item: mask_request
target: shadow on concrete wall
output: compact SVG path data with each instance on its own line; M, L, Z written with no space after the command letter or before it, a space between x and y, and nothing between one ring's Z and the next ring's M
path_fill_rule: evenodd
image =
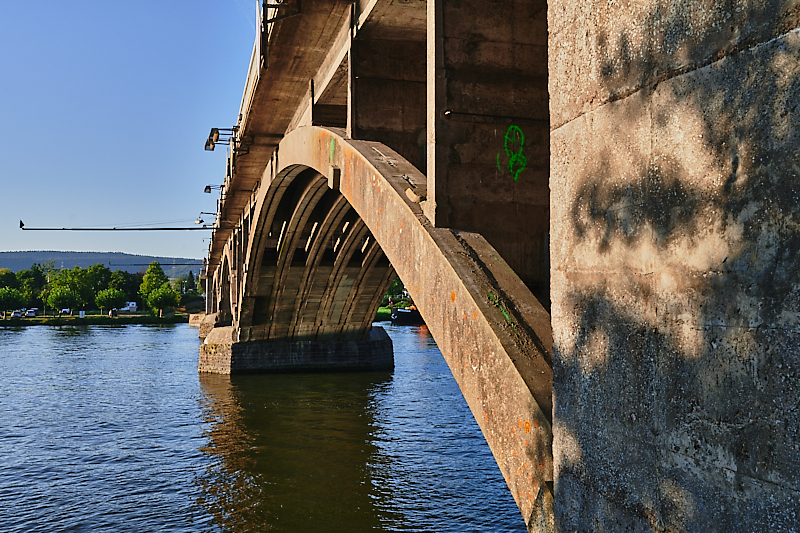
M597 47L607 59L599 68L612 103L594 111L592 121L611 123L618 133L601 139L587 134L583 166L575 162L569 171L571 204L562 211L573 248L553 264L567 264L553 294L556 487L557 522L562 531L795 531L800 517L800 149L800 39L797 2L745 2L731 8L731 18L704 28L675 2L653 10L640 27L658 34L655 45L634 50L629 34L597 34ZM623 154L613 142L633 135Z

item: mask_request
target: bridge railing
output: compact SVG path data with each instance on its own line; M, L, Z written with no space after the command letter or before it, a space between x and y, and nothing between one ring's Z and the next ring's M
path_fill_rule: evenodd
M260 77L260 73L262 60L262 40L264 36L264 26L262 13L259 5L257 2L256 27L256 34L247 77L244 89L239 113L240 131L244 130L246 121L251 107L256 85Z

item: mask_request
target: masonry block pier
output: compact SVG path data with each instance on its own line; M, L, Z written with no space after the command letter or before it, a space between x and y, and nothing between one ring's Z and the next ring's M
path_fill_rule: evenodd
M328 368L338 360L357 365L383 364L388 348L371 321L390 280L398 274L416 302L491 449L529 531L797 531L800 520L800 50L800 9L796 0L581 2L562 0L287 0L269 5L259 29L228 158L218 220L203 276L208 294L200 369L215 372Z
M367 338L362 340L328 341L260 341L234 342L231 338L235 332L232 327L214 328L201 347L199 367L200 372L221 373L225 374L240 373L326 372L345 371L389 371L394 369L392 343L383 328L375 327L370 330Z

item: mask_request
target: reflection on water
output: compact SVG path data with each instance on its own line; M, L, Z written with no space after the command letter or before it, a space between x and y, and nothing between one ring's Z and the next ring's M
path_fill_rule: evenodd
M524 531L523 521L485 443L443 359L424 328L387 328L395 347L396 368L393 373L224 376L197 373L198 330L178 325L166 327L35 327L14 330L0 328L4 373L0 386L0 529L3 533L68 531L283 532L389 531L472 532Z
M441 355L424 327L388 327L395 346L395 371L391 373L259 375L235 376L200 374L208 446L203 451L218 458L199 478L204 494L200 502L214 517L214 523L226 531L508 531L525 531L522 519L485 443Z
M201 481L206 495L203 504L227 531L315 531L322 527L328 531L365 531L381 528L375 511L367 465L376 448L370 442L369 392L372 386L389 377L369 374L304 374L300 375L259 375L235 376L201 375L200 382L208 402L205 409L209 444L203 451L220 456L220 461L208 469Z

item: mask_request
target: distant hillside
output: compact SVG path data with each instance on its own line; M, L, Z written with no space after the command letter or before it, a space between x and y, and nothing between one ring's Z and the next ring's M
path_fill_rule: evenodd
M33 263L43 264L53 260L55 268L66 268L70 269L78 266L85 268L94 264L100 263L112 270L121 270L133 273L140 271L144 272L151 261L158 261L167 276L173 279L187 275L191 269L195 277L198 275L202 261L198 259L144 256L117 252L74 252L52 251L27 251L23 252L0 252L0 268L8 268L14 272L30 268Z

